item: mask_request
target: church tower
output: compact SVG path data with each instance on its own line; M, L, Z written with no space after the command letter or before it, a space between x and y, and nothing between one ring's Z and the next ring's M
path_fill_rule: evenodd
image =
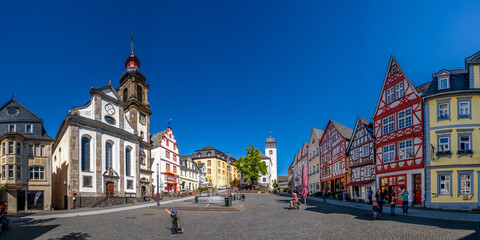
M275 139L271 136L269 137L268 137L265 143L265 152L266 156L270 158L272 163L272 166L270 170L269 168L269 172L271 177L272 184L274 180L277 180L277 184L278 183L277 176L277 152L276 143Z
M136 135L141 137L145 142L150 143L150 116L152 113L149 107L148 96L148 92L149 86L146 82L146 76L138 69L140 66L140 62L134 53L133 36L131 44L130 42L131 52L125 63L126 71L119 77L120 85L117 89L117 92L122 96L124 104L124 109L128 121L133 128Z

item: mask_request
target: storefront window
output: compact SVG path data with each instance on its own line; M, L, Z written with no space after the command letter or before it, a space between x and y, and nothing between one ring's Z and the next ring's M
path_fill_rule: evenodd
M28 202L28 206L27 206L29 210L44 210L44 197L43 191L28 191L27 202Z

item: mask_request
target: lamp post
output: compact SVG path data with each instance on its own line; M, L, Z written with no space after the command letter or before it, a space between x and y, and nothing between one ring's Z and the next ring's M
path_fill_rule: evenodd
M229 162L230 154L228 150L227 153L227 183L229 187L228 190L228 197L232 196L231 195L231 191L230 176L230 160Z
M68 209L68 189L67 182L65 179L64 182L63 182L65 186L66 190L65 195L66 195L66 199L65 200L67 204L66 209Z
M159 182L159 163L157 163L157 184L156 182L157 188L157 206L161 205L160 204L159 199L160 201Z

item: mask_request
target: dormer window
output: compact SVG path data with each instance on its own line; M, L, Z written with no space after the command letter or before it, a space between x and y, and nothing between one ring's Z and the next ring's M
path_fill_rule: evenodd
M450 88L449 83L449 78L447 77L443 77L438 79L438 90L441 90Z
M13 124L9 124L8 127L8 132L11 133L12 133L16 132L16 126Z
M25 127L25 133L33 133L33 125L31 124L26 124Z

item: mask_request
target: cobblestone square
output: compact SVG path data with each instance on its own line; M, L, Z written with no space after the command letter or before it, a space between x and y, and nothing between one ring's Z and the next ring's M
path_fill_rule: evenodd
M310 202L306 205L302 205L300 210L286 210L290 198L285 196L259 194L247 194L242 210L237 212L201 211L180 211L179 217L186 233L172 237L170 233L170 220L168 214L156 208L148 208L96 215L58 219L19 221L13 222L11 229L1 233L0 239L136 239L292 239L466 239L480 239L479 233L480 228L477 223L463 221L441 220L422 218L398 215L394 217L386 216L374 221L370 211L339 206L327 203Z

